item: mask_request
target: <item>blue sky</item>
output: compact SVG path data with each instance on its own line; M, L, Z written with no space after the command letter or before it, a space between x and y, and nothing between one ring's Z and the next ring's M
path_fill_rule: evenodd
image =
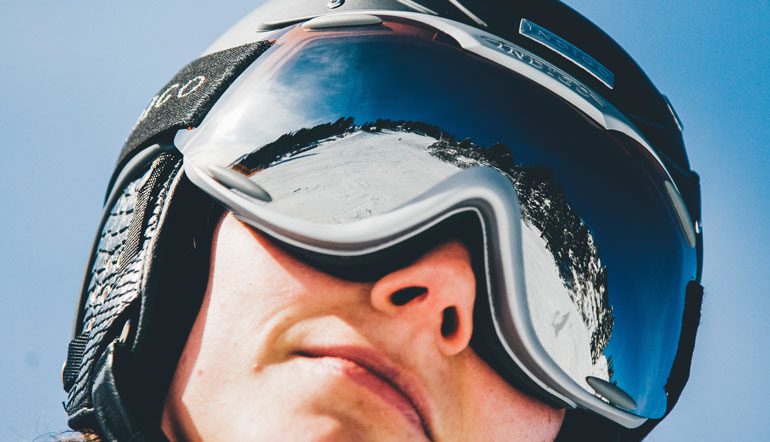
M223 31L260 2L225 0L214 6L193 5L179 0L159 2L38 1L5 3L0 14L0 150L3 160L0 164L0 280L4 282L0 300L0 440L29 440L40 434L66 429L59 375L73 320L75 303L100 211L100 202L120 146L149 98L183 65L194 58ZM770 241L770 224L765 217L770 211L770 157L765 140L770 139L770 65L766 50L770 45L770 3L764 1L702 2L640 1L623 3L607 0L569 0L570 4L615 37L673 102L685 125L685 137L692 165L702 176L706 249L704 279L706 297L690 383L677 408L649 440L769 440L770 432L763 412L770 385L766 371L769 364L770 306L767 245Z

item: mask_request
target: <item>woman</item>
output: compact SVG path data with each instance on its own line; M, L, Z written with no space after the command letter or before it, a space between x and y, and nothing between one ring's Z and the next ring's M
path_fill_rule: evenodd
M113 180L64 373L71 427L92 430L107 439L230 440L234 439L523 440L641 438L672 408L686 381L700 301L701 243L697 176L688 168L676 120L667 103L625 53L587 21L559 3L483 4L474 12L457 2L378 2L328 4L271 2L249 16L164 87L142 114L121 155Z
M212 273L202 307L183 352L164 407L162 427L171 440L271 440L279 436L286 440L470 440L480 436L489 440L552 440L560 428L564 410L550 407L515 390L486 365L470 347L473 303L476 287L469 251L459 240L446 240L401 269L387 274L375 282L354 282L324 273L295 258L228 213L215 231L212 258ZM249 340L233 340L232 336L250 336Z

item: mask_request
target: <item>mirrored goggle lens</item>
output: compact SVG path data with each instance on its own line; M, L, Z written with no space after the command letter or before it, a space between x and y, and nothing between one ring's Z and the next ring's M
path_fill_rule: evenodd
M324 125L283 138L263 150L239 158L230 167L249 177L265 189L271 196L270 210L286 215L321 224L336 224L356 221L395 209L429 189L460 169L456 166L443 162L428 151L436 139L426 135L394 130L361 129L354 126L351 120L339 120L336 124ZM298 140L309 135L317 140L307 144ZM320 137L311 133L318 131L329 131Z
M594 394L598 384L615 385L629 400L615 400L615 405L644 417L660 417L666 408L665 386L677 348L686 284L696 276L696 257L691 238L685 234L666 174L644 149L623 136L598 128L558 97L489 62L467 54L432 31L402 23L389 23L359 31L306 32L298 28L287 32L230 87L197 130L181 132L176 141L187 162L221 180L241 181L240 192L257 201L265 209L284 217L322 225L344 225L393 211L460 171L474 167L492 167L508 178L520 202L528 316L541 346L554 363L587 392Z

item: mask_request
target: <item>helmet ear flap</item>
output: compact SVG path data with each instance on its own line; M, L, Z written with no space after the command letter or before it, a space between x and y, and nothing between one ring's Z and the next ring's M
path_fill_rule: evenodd
M178 156L171 154L163 154L154 158L151 164L138 172L107 205L92 254L82 294L75 331L76 336L70 345L63 378L65 390L69 393L65 408L70 417L69 422L70 426L77 429L85 427L92 428L95 423L91 395L94 377L94 367L107 345L119 334L126 319L140 302L146 267L146 258L151 255L160 218L159 207L163 202L173 179L182 168Z
M132 428L145 435L157 430L157 421L169 381L187 334L197 312L208 277L208 265L211 236L222 209L183 176L181 154L173 151L158 155L143 174L129 182L107 208L93 254L91 268L87 276L76 331L63 372L64 387L69 393L65 408L70 417L68 424L74 429L97 429L109 431L102 423L112 428ZM106 405L104 401L119 404L118 408ZM119 408L132 413L112 413ZM117 419L123 424L109 423Z

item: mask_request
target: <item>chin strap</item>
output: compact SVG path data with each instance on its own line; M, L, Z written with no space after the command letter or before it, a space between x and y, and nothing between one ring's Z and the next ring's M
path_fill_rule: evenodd
M148 439L142 432L139 426L134 423L128 411L124 406L125 400L121 395L115 370L116 365L115 361L116 357L125 357L125 354L119 355L122 351L119 342L115 340L107 346L95 366L94 385L92 393L92 401L97 421L101 430L101 437L110 441L143 441ZM121 365L126 366L125 360Z

